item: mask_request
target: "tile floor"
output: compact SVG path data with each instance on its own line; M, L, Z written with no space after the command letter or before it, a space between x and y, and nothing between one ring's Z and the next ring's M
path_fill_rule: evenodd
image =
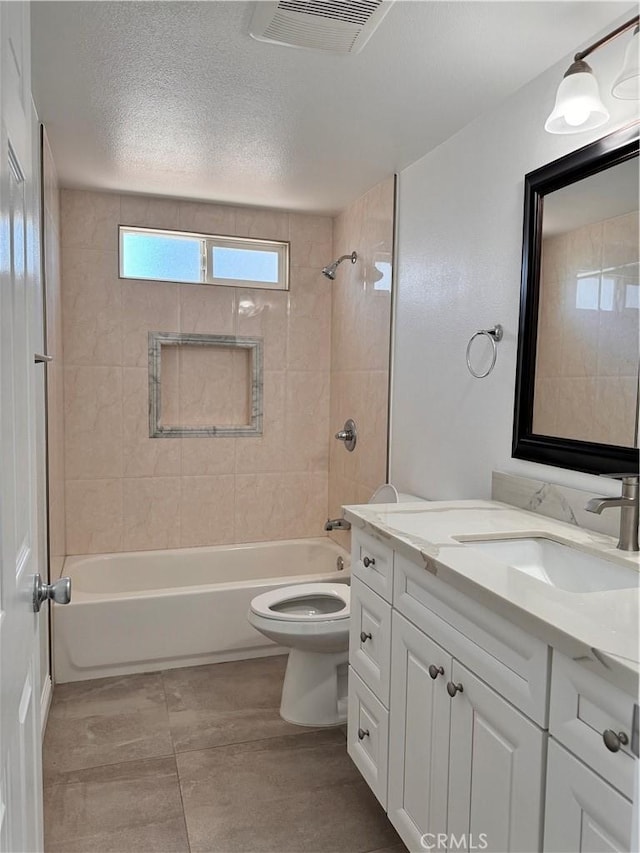
M277 713L286 657L276 657L60 685L55 690L44 744L45 807L45 851L157 853L161 851L223 853L401 853L405 850L383 811L347 756L344 729L308 730L284 722Z

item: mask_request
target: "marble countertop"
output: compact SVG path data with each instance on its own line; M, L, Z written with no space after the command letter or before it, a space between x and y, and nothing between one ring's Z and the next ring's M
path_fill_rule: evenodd
M634 696L638 693L640 670L640 555L619 551L614 538L494 501L417 501L408 503L353 506L344 506L344 515L354 527L376 534L397 551L414 562L423 563L431 573L509 619L555 648L609 679ZM465 544L463 540L476 539L542 537L563 543L583 552L638 570L637 588L583 593L568 592L538 580Z

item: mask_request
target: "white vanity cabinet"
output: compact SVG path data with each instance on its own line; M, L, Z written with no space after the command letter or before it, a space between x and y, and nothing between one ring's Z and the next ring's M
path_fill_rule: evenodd
M495 671L495 680L526 707L531 705L530 683L543 682L545 700L548 656L546 647L488 612L457 593L449 598L443 584L375 538L354 531L351 612L348 752L386 810L408 849L422 852L432 841L442 851L444 842L434 842L438 835L455 835L458 850L531 851L540 850L543 767L546 733L471 671L474 663L485 677ZM456 596L467 617L455 615Z
M410 850L421 850L421 837L429 833L444 833L447 829L447 814L451 701L446 690L446 682L451 676L451 656L398 613L394 611L392 625L393 641L391 665L391 703L393 715L389 738L388 816Z
M543 763L546 734L400 614L393 612L391 711L389 741L388 815L410 850L424 850L423 838L429 843L441 833L456 838L456 850L483 849L494 851L534 851L540 848Z
M554 650L550 705L550 742L548 759L544 850L550 853L624 851L631 850L633 777L635 760L630 749L630 729L633 712L633 701L630 696ZM606 731L612 749L606 747L604 736Z
M545 851L552 853L596 853L631 850L631 785L635 760L626 741L634 708L632 698L572 659L565 658L509 620L442 580L437 566L424 557L413 562L393 548L394 540L353 530L349 692L348 751L383 806L409 850L486 850L490 853ZM603 731L621 735L619 749L606 749Z
M544 846L545 853L606 853L610 851L625 853L631 849L632 804L611 785L590 769L555 741L550 740L548 754Z

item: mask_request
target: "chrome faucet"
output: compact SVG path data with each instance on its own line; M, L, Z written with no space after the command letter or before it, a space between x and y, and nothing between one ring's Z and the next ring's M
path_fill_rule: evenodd
M329 532L336 530L347 531L351 529L351 525L348 521L343 518L337 519L328 519L324 527L325 531Z
M589 500L585 507L587 511L599 514L605 509L619 507L621 508L619 541L616 547L621 550L636 552L640 550L638 538L639 508L639 476L635 474L617 474L613 475L602 475L622 480L622 495L617 498L596 497Z

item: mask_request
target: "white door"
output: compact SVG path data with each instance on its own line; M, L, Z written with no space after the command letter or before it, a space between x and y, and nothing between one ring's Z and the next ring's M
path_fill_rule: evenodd
M544 846L544 850L550 853L605 853L631 850L632 803L552 739L549 744L548 759Z
M442 850L442 843L438 844L438 835L447 832L447 799L450 701L446 689L446 682L451 676L451 656L395 611L393 611L389 753L388 816L409 849L415 851L429 849Z
M34 374L43 367L34 364L33 333L33 312L36 295L35 243L38 225L33 173L30 80L29 8L25 2L1 2L0 7L0 447L0 849L8 852L42 850L42 817L38 618L32 607L33 576L39 571L37 539L34 414Z
M468 850L486 849L489 853L529 853L540 850L542 837L542 798L545 733L458 662L454 659L450 687L452 692L451 707L448 825L451 849Z

